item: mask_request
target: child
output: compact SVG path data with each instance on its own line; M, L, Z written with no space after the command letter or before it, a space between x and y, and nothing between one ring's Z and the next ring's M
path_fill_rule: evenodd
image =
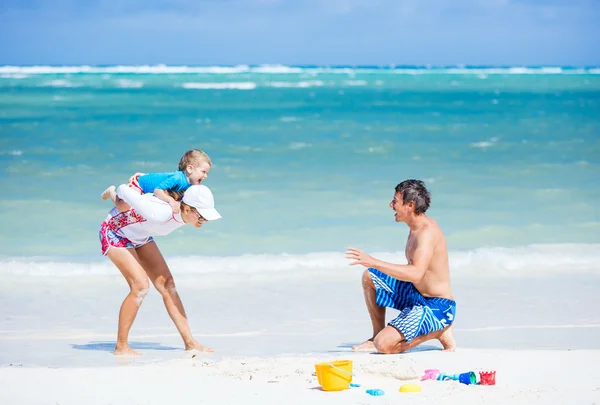
M178 171L167 173L136 174L130 180L128 186L140 192L140 194L153 193L157 197L170 205L175 215L180 212L179 196L192 185L200 184L206 177L212 165L211 159L206 153L198 149L194 149L186 152L180 161ZM114 186L110 186L101 195L102 199L111 199L119 211L125 211L129 209L128 204L117 196Z

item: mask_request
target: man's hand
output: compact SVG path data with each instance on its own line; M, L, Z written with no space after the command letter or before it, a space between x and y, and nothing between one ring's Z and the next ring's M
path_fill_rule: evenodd
M374 267L374 263L375 259L371 256L359 249L349 247L345 253L347 259L354 261L348 264L351 266L358 265L358 264L362 265L366 267Z

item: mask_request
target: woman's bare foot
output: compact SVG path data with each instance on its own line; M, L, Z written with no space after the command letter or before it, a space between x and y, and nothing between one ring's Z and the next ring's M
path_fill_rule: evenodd
M132 355L137 356L142 354L139 351L135 350L128 346L121 346L123 347L116 346L114 350L114 355Z
M374 338L371 338L359 345L357 345L352 347L352 351L372 351L376 350L374 343Z
M453 327L452 325L447 329L445 330L439 338L439 340L443 347L443 351L446 351L451 352L455 351L456 345L456 343L453 334Z
M205 346L201 345L201 344L194 340L192 342L188 343L185 344L185 350L196 350L202 352L214 352L214 350Z
M112 197L111 197L115 192L115 187L114 185L109 187L103 192L102 191L101 198L104 200L111 198L112 200Z

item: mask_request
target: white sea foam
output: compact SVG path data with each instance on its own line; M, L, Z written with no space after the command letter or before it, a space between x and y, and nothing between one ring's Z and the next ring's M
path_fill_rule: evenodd
M0 75L0 78L13 79L23 79L29 77L29 75L20 73L6 73Z
M494 145L494 143L493 142L483 141L481 142L471 143L471 146L474 147L483 149L488 148Z
M547 244L545 245L531 245L513 248L497 247L481 248L468 251L455 251L450 253L450 263L453 276L484 277L494 277L545 276L553 274L598 273L600 260L600 244ZM260 275L303 276L310 277L316 274L328 274L338 271L342 273L348 266L348 262L340 252L318 252L305 254L280 254L248 255L221 257L199 256L174 257L168 258L170 266L177 269L177 274L201 274L218 273L235 279L235 275ZM46 258L5 258L0 261L0 275L59 276L100 275L114 275L116 270L108 260L96 261L65 261ZM370 252L374 256L386 261L398 263L406 263L403 252Z
M291 67L283 65L262 65L264 66L255 67L249 70L256 73L277 74L291 74L289 73L295 74L302 73L305 69L298 67Z
M471 143L470 146L477 148L485 149L493 146L498 142L499 138L497 137L493 137L488 140L490 141L483 141ZM497 104L497 100L493 99L492 102L493 104ZM496 101L496 103L493 102Z
M137 81L124 79L118 79L116 82L118 87L123 88L142 88L145 84L141 81Z
M68 80L62 79L54 79L56 80L52 80L44 82L39 85L42 87L64 87L69 88L74 87L78 87L82 86L80 84L76 84Z
M349 86L365 86L368 84L367 81L363 80L349 80L344 83L348 85Z
M300 88L319 87L324 86L324 82L320 80L312 80L310 81L286 82L279 81L267 83L267 86L278 88Z
M301 118L293 116L282 116L281 118L280 116L280 121L285 122L296 122L301 120Z
M9 150L11 151L1 152L0 151L0 155L7 154L5 155L20 156L24 153L20 150Z
M368 147L367 150L370 153L386 153L387 151L386 147L382 146L370 146L372 147Z
M309 143L299 142L294 142L289 145L289 149L294 150L298 150L308 148L312 146L313 145Z
M180 86L187 89L198 89L202 90L213 89L221 89L244 90L252 90L256 88L256 83L252 82L223 82L215 83L193 82L186 82Z

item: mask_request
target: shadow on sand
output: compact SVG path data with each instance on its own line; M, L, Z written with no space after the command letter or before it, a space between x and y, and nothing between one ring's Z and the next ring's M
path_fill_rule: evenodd
M352 352L352 347L359 345L359 344L363 342L356 342L352 343L340 343L335 350L329 350L328 353L343 353ZM399 354L414 353L424 351L438 351L443 349L438 346L422 344L412 349ZM374 354L378 355L382 354L374 351L366 350L362 350L354 353L359 353Z
M73 344L70 346L74 349L81 350L104 351L113 352L117 341L93 341L89 343L81 345ZM136 350L158 350L162 351L183 350L183 349L168 346L164 346L160 343L148 342L129 342L130 347Z

